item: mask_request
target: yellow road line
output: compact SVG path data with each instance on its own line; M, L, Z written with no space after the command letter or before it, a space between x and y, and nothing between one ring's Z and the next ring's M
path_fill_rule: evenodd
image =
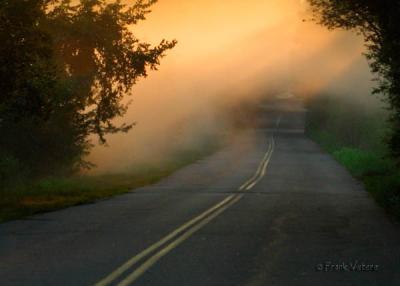
M230 201L236 196L234 195L230 195L225 199L211 208L201 214L195 218L186 223L163 238L127 261L109 275L95 284L97 286L103 286L107 285L112 282L120 276L131 267L139 261L176 236L185 230L204 218L211 213L222 207Z
M186 240L191 237L191 236L202 228L227 209L233 205L240 200L244 196L241 194L236 196L234 199L227 204L199 223L195 225L180 236L175 240L159 251L154 255L148 259L138 268L119 283L118 286L128 286L136 280L163 257Z
M275 145L275 141L273 137L272 138L271 146L271 151L268 156L268 157L265 161L263 165L262 170L260 174L256 180L252 183L246 187L246 191L248 191L252 189L265 175L266 174L266 170L270 161L271 160Z
M271 148L272 144L273 143L269 142L267 150L260 163L255 174L238 189L241 191L244 189L256 179L261 171L265 161L266 161L268 157L270 152L271 152ZM270 140L271 142L271 139Z
M240 190L246 189L246 191L250 190L265 176L266 170L267 167L272 156L275 146L275 141L274 134L272 134L270 141L269 148L266 154L265 155L265 159L263 159L257 171L255 176L254 176L248 181L243 185L241 186ZM275 130L276 132L279 128L281 122L282 116L283 115L280 115L277 119L275 126ZM257 173L259 173L257 179ZM255 180L251 183L249 183L253 180ZM261 170L261 172L258 171Z
M265 171L272 156L272 154L274 150L275 142L274 135L273 133L270 139L267 150L262 160L259 165L257 170L255 174L238 189L241 191L245 189L247 191L253 188L262 178L265 174ZM275 131L279 129L280 123L281 123L282 115L281 115L277 118L275 126Z
M243 194L238 194L234 195L230 195L222 201L183 225L130 259L107 276L95 284L95 286L106 286L113 282L121 276L134 265L173 239L175 239L163 248L149 258L138 268L130 274L117 285L121 286L128 285L136 280L160 259L203 227L227 209L239 201L243 196ZM242 191L245 187L248 191L253 187L264 177L266 170L274 149L274 139L272 137L265 155L257 169L256 174L238 189Z

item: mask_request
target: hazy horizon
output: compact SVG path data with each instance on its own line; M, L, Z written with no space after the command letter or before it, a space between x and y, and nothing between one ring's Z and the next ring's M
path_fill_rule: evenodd
M298 95L311 96L325 90L334 93L368 96L372 83L368 65L362 54L364 50L362 39L349 32L330 31L312 22L302 20L309 18L305 1L294 0L274 1L227 1L196 0L190 1L164 0L155 4L147 19L132 28L135 36L156 45L161 38L178 40L178 45L162 59L159 71L149 73L149 77L140 81L134 88L132 96L126 100L133 100L127 115L117 122L138 122L130 133L108 136L108 147L96 146L88 158L98 166L93 172L118 172L143 163L156 163L178 149L194 145L206 138L218 138L219 131L230 127L221 118L226 105L261 97L272 92L289 90ZM363 88L354 90L354 81L358 82Z

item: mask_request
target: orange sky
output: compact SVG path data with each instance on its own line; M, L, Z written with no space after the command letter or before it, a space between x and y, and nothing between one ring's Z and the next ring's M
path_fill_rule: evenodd
M150 73L148 78L141 80L134 89L133 104L125 118L117 121L135 121L139 123L130 134L109 136L109 148L97 147L89 158L99 165L99 170L123 169L132 165L159 159L174 149L193 144L223 127L218 120L219 110L215 108L223 102L249 98L265 93L272 89L290 90L312 94L334 83L347 72L355 74L368 86L370 77L367 66L361 55L363 48L361 40L349 32L331 32L311 22L305 23L301 20L308 17L306 1L292 0L159 0L145 20L132 28L135 35L142 40L156 44L162 39L178 39L178 45L162 60L159 71Z
M188 1L176 0L160 0L153 8L146 21L132 28L136 35L141 39L156 44L163 38L170 39L177 39L179 44L163 61L161 69L171 76L179 75L182 80L188 77L199 81L204 80L209 81L211 77L219 81L221 89L243 79L254 78L272 68L274 76L279 72L294 72L296 65L300 60L307 61L322 50L327 50L340 37L344 37L340 33L328 31L324 28L302 20L309 17L305 0L218 0L192 0ZM349 49L335 49L335 54L327 55L322 64L328 68L330 75L335 71L339 73L344 68L360 57L362 49L361 42L353 39L352 42L357 42ZM237 74L232 74L232 70L237 70ZM345 57L341 51L345 50ZM348 47L348 43L343 44Z
M188 1L176 0L161 0L152 8L153 12L148 16L148 20L139 26L137 33L142 39L157 42L161 37L172 38L176 38L180 41L182 49L179 54L189 60L196 56L203 56L211 52L222 51L239 39L244 38L269 26L273 26L289 19L297 18L299 15L299 11L294 3L299 2L296 0L265 1L255 0L221 0L217 1L213 0L192 0Z

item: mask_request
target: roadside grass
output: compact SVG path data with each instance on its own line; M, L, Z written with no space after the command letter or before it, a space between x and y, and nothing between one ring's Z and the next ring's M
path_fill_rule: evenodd
M341 110L336 108L340 105L347 104L340 98L335 99L329 98L330 104L326 104L326 101L319 99L319 103L313 102L308 104L309 112L307 119L307 134L325 150L329 153L355 177L363 183L366 189L376 201L380 205L389 213L399 220L400 218L400 170L393 160L389 156L385 145L383 133L387 127L385 121L386 116L382 116L381 110L360 113L353 104L351 108L351 118L358 123L349 124L349 118L341 115ZM347 136L351 133L351 141Z
M72 206L91 203L125 193L129 192L137 188L153 184L170 175L179 169L211 154L217 151L223 145L210 143L195 150L186 150L178 153L170 159L157 166L144 166L123 174L114 174L90 176L79 176L66 178L60 177L52 177L29 183L22 183L0 190L0 222L16 219L40 213L52 211Z

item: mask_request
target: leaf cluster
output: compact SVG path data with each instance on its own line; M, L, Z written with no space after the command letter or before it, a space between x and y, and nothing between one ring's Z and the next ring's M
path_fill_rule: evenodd
M90 136L94 134L98 136L101 143L105 144L107 134L131 130L133 123L114 125L115 119L124 115L128 107L125 97L130 94L134 85L139 79L147 76L149 70L156 70L166 51L176 46L176 41L161 41L158 45L153 46L136 38L131 30L133 25L144 20L155 0L137 0L130 4L124 4L118 0L109 1L103 0L1 0L0 5L0 85L0 160L7 158L4 162L15 162L11 165L25 166L34 175L52 172L65 172L92 165L83 159L91 147Z
M396 158L400 159L400 28L400 0L309 0L315 17L314 20L330 29L335 29L339 28L349 30L353 30L362 35L364 38L367 49L366 56L369 61L371 69L377 76L378 85L373 92L376 94L382 94L392 110L391 122L392 126L392 130L388 142L393 154Z

